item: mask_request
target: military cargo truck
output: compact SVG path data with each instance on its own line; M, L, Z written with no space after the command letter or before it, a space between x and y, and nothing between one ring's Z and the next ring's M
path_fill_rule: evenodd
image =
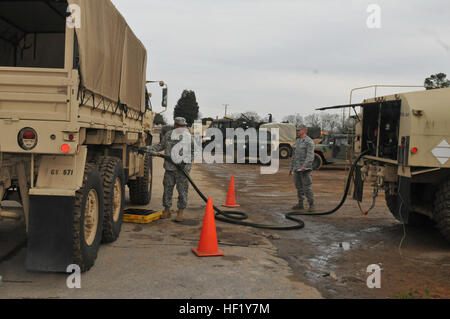
M450 239L450 88L406 93L368 99L359 104L333 107L361 107L360 122L356 125L355 148L356 154L364 154L356 169L354 199L362 202L364 182L371 182L375 189L375 196L380 189L384 191L388 208L396 219L406 224L421 225L425 223L433 222L445 238Z
M77 264L84 272L93 266L101 242L114 242L120 234L125 196L125 185L129 186L131 203L142 205L148 204L151 198L152 180L152 159L139 154L137 149L151 143L151 133L154 115L150 105L146 87L147 52L145 48L110 1L69 0L65 1L0 1L0 195L2 200L18 198L23 208L20 215L2 206L0 218L21 218L26 222L28 238L26 267L30 270L65 272L68 265ZM165 86L163 94L165 107L167 91Z
M347 134L327 134L322 136L322 139L316 145L314 152L315 152L315 156L313 164L313 170L320 170L324 165L335 164L349 164L350 153L352 146L351 140L351 136Z
M260 128L266 129L269 131L272 129L279 129L279 155L280 159L287 159L291 157L296 141L297 137L296 126L290 123L270 123L266 124L262 124Z
M295 144L297 141L297 130L295 125L291 123L268 123L260 126L260 128L264 128L268 130L273 129L279 129L279 145L278 150L280 159L287 159L291 158L294 151ZM320 169L322 165L327 163L324 156L326 153L323 148L320 144L323 140L323 138L317 138L317 130L313 128L309 128L308 136L312 138L317 146L314 151L314 169Z

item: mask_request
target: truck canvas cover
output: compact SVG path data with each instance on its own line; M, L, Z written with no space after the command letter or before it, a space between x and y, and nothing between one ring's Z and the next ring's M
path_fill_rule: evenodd
M81 26L75 30L78 39L82 80L84 87L113 101L122 103L135 110L145 112L145 79L147 54L144 46L137 38L122 16L115 7L110 0L68 0L68 3L78 5L81 10Z
M296 126L292 124L286 123L268 123L270 124L265 124L260 127L269 130L278 128L279 130L279 140L280 144L286 143L291 144L296 142Z

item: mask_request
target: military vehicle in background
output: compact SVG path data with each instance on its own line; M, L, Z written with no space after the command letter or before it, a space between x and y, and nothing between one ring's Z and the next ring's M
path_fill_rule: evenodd
M77 264L84 272L94 265L101 242L114 242L120 234L125 200L125 185L129 186L131 203L139 205L148 204L151 198L152 182L152 159L138 153L139 148L150 144L154 113L151 109L146 87L147 53L145 48L110 1L71 0L65 1L18 1L0 1L0 35L0 195L2 202L0 216L2 220L21 219L25 222L28 236L26 266L28 270L66 272L68 265ZM11 199L17 199L23 208L19 211L11 208L6 203ZM167 108L167 88L163 82L163 105ZM66 20L69 5L74 14Z
M345 134L334 134L330 135L324 134L320 136L319 129L310 128L308 134L314 141L316 143L316 147L314 151L315 155L313 166L313 170L320 170L324 165L340 163L341 164L345 164L349 163L348 158L351 146L348 142L349 137ZM297 138L296 125L289 123L270 123L261 125L261 128L269 130L273 128L279 129L279 153L280 159L288 159L292 157Z
M355 147L356 156L363 155L357 166L355 178L355 189L354 198L361 203L363 199L363 190L365 182L371 183L374 188L374 196L380 189L384 191L387 205L394 217L405 224L422 225L432 221L446 239L450 241L450 88L438 89L398 94L368 99L358 104L322 108L321 110L349 107L361 107L361 113L357 114L359 121L356 126Z
M274 129L279 129L279 146L278 150L280 159L287 159L291 157L297 138L296 127L294 124L286 123L268 123L260 126L260 128L269 130Z
M315 156L313 164L313 170L319 170L325 165L336 164L340 164L347 165L351 163L350 159L352 155L352 136L347 134L324 134L321 139L319 139L315 149Z
M240 145L244 146L246 162L258 162L260 158L250 158L250 151L254 146L259 152L260 148L259 130L261 126L265 124L264 122L258 122L248 118L244 114L239 118L225 117L221 119L217 119L212 121L206 121L204 126L202 122L202 131L205 132L209 128L219 129L222 133L223 137L223 154L226 154L227 146L234 145L235 153L235 160L237 160L237 149ZM251 128L257 129L257 136L251 137L246 135L245 140L239 140L235 135L234 140L227 139L227 129L238 129L240 128L245 131ZM272 148L270 132L267 132L267 145L263 146L269 156ZM215 136L209 137L207 136L203 136L203 149L209 144L215 141Z

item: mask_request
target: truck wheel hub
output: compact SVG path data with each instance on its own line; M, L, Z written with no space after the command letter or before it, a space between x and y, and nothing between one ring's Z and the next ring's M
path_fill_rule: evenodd
M92 188L89 192L86 202L85 208L84 227L84 235L85 241L88 246L91 246L95 240L98 226L99 212L98 193Z
M113 218L114 222L115 222L119 221L122 204L122 187L120 179L117 177L115 181L114 187L113 200Z

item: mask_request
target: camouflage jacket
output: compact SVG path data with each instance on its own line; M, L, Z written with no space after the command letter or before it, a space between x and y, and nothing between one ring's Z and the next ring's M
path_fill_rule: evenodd
M159 152L164 151L164 155L172 156L172 151L173 147L184 139L180 135L180 139L172 139L172 133L176 130L170 130L161 139L160 143L152 145L153 146L148 147L148 151L153 152ZM181 163L188 172L192 169L192 162L194 158L194 139L187 129L186 131L190 137L191 151L190 162L185 162ZM167 160L165 160L164 165L164 169L167 171L176 171L178 170L174 164ZM172 158L175 162L177 161L173 158ZM184 154L179 154L182 155Z
M315 144L313 140L307 135L304 139L298 138L294 147L291 165L291 169L295 171L300 170L304 167L308 169L312 169L313 165Z

